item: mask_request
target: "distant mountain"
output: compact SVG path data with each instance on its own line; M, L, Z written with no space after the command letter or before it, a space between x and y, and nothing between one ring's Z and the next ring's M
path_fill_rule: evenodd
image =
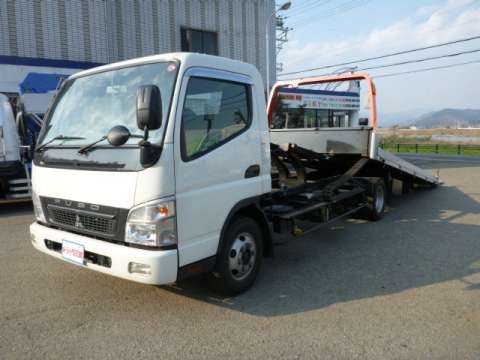
M411 124L420 128L440 128L453 127L451 128L460 127L480 127L480 109L442 109L444 110L429 112L419 117Z
M388 128L396 126L402 127L411 125L417 119L419 114L427 113L431 111L431 109L413 109L409 110L394 112L379 112L378 117L378 126L384 128Z

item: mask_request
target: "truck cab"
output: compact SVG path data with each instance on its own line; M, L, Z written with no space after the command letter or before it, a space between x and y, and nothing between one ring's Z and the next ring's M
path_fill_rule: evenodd
M251 286L264 252L268 252L270 228L259 206L261 196L271 191L270 146L264 91L260 74L253 65L219 57L197 54L176 53L145 57L104 66L73 74L62 86L45 120L35 152L32 177L34 205L36 220L30 227L31 239L35 248L54 257L88 268L126 279L148 284L168 284L197 271L215 270L229 291L240 292Z

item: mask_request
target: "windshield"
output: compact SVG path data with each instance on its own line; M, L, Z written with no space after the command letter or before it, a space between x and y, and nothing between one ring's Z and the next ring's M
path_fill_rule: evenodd
M136 119L136 94L139 86L152 84L158 86L161 92L163 113L162 128L149 132L149 141L156 144L161 140L171 98L178 66L173 61L143 65L107 71L75 79L66 83L58 97L47 122L45 131L39 145L43 144L58 136L71 137L81 137L82 139L59 140L52 143L52 146L81 146L97 140L108 133L111 128L117 125L124 125L130 130L131 134L144 134L137 126ZM127 144L135 144L139 142L139 138L131 137ZM98 145L109 145L106 139Z

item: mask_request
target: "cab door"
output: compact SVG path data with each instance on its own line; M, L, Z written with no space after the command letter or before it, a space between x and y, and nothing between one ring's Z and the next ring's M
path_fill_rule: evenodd
M249 77L232 73L201 68L191 68L186 72L182 81L179 105L177 109L175 131L175 170L179 263L180 267L216 254L222 227L231 209L242 200L260 195L262 191L262 183L260 175L261 155L261 138L252 93L252 82Z

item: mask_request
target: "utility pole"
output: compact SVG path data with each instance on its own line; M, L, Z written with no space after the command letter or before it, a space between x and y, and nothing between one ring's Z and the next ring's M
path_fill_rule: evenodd
M288 40L288 32L293 29L285 26L285 20L288 18L280 15L276 17L276 53L277 57L278 55L283 48L284 44L289 41ZM283 70L283 64L277 62L276 67L276 71L278 72L282 72Z
M287 1L273 11L267 19L266 24L266 29L265 27L266 33L266 87L267 93L269 93L270 87L270 52L269 50L270 46L269 41L269 37L271 22L273 18L277 18L276 14L280 11L285 11L289 9L291 5L291 1Z

